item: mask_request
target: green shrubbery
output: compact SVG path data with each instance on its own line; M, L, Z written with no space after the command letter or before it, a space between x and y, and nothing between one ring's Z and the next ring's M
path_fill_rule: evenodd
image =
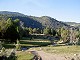
M21 46L19 40L17 40L16 49L17 50L21 50Z

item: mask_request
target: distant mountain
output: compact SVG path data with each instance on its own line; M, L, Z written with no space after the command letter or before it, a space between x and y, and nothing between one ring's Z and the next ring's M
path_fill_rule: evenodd
M72 26L80 28L80 23L72 22L65 22L66 24Z
M16 12L4 11L0 11L0 15L7 15L16 16L20 16L25 17L25 15L21 13Z
M33 18L32 19L37 21L41 23L43 25L41 26L47 27L45 26L52 28L57 28L64 27L69 28L70 26L64 23L53 18L48 16L37 17L33 16L29 16L29 18Z
M35 28L41 28L41 29L48 26L48 27L56 29L57 28L63 27L66 28L70 28L71 26L63 22L59 21L58 21L55 19L51 17L47 16L36 17L34 16L28 16L21 13L15 12L4 11L0 11L0 16L4 17L5 19L10 18L14 19L13 20L17 18L21 20L19 21L22 21L23 22L25 26Z

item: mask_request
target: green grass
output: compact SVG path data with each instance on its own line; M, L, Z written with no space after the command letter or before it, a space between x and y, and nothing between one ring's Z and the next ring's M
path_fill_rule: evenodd
M48 41L42 41L44 40L40 41L37 41L33 40L35 41L31 40L32 41L28 40L22 40L19 42L23 45L21 46L46 46L50 44L50 42Z
M78 45L74 46L65 46L65 44L62 44L54 46L47 46L50 45L50 41L46 40L39 40L35 39L37 40L21 40L20 42L22 47L26 47L29 48L39 46L41 47L43 51L50 53L80 53L80 46L76 46ZM3 46L8 49L11 48L15 48L15 45L13 44L4 44ZM36 48L38 50L41 48Z
M63 54L67 54L76 53L80 53L80 46L57 46L53 47L42 47L42 50L46 52L50 53Z
M10 49L15 48L15 45L13 44L3 44L2 46L6 48L6 49Z
M57 54L71 54L80 53L80 46L77 45L73 46L69 45L71 46L67 46L64 44L59 44L55 46L51 46L50 43L51 45L50 41L46 40L42 40L38 39L39 40L36 39L34 40L20 40L21 46L24 47L28 47L32 49L30 50L42 50L46 52L54 54L54 53ZM17 54L17 60L31 60L34 56L34 55L25 51L23 52L24 51L19 51ZM8 48L6 49L15 48L15 45L13 44L3 44L3 47ZM35 49L36 46L41 46L36 48ZM33 48L30 47L35 47ZM50 46L49 47L49 45L50 45Z
M52 44L49 42L51 41L45 40L40 40L34 39L36 40L20 40L21 47L28 47L26 48L30 47L28 48L32 47L45 46ZM15 48L15 44L11 43L12 44L8 43L4 43L6 44L3 44L3 47L7 48L5 49Z
M20 52L18 52L17 55L17 60L32 60L34 56L33 54L28 52L22 51Z

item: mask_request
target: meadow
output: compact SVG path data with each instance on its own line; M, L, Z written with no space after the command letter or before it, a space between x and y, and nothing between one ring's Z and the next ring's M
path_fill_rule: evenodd
M16 51L17 60L29 60L33 59L34 55L33 54L28 52L27 50L32 50L43 51L47 53L54 54L59 54L57 55L61 54L64 55L62 54L68 55L79 54L80 52L80 46L78 45L71 45L61 44L51 45L51 42L49 40L45 39L38 39L30 40L26 39L28 40L20 40L20 42L21 48L25 48L25 50L23 51ZM7 49L11 49L15 48L15 44L14 43L8 44L10 43L6 43L2 45Z

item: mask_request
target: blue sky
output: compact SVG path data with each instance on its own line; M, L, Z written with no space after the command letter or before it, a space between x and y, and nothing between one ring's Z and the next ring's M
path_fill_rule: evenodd
M39 16L46 16L44 15L49 16L50 16L57 19L57 20L61 21L78 22L80 23L80 0L0 0L0 11L7 11L18 12L22 13L26 15Z

